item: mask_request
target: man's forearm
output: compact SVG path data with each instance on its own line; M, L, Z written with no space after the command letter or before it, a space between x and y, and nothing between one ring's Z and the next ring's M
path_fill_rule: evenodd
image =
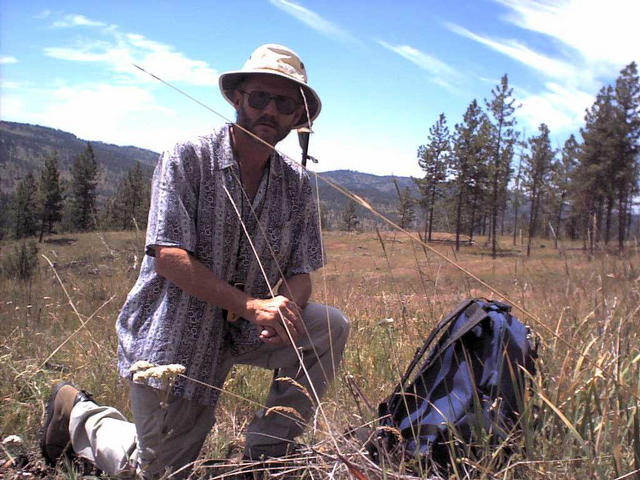
M305 307L312 293L312 286L311 279L309 274L298 274L300 275L295 275L284 280L279 292L282 295L292 300L302 309Z
M250 297L243 292L222 280L198 260L184 250L172 247L156 247L156 270L158 274L168 279L189 294L209 303L235 313L239 316L244 316L248 314L246 307Z
M182 249L173 247L156 247L156 272L169 280L187 293L211 304L233 312L238 316L246 319L262 328L260 338L267 343L281 344L289 341L288 329L294 341L298 338L303 329L302 322L298 308L298 301L306 302L310 294L310 280L295 279L287 290L292 297L283 294L271 299L256 299L235 288L219 278L203 264Z

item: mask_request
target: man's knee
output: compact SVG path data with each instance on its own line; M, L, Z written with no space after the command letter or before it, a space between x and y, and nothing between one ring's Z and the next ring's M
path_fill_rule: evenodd
M344 315L341 310L333 307L328 307L329 311L328 317L329 319L329 328L332 339L335 343L346 344L350 328L349 320Z
M349 321L340 310L334 307L319 304L309 303L303 313L306 322L314 323L316 332L322 332L321 336L331 340L332 344L343 348L346 343L349 332Z

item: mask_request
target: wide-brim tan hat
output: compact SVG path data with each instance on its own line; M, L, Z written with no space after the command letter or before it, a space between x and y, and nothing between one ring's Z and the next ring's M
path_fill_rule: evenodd
M241 70L222 73L219 78L219 85L223 96L230 104L235 106L232 99L233 91L249 74L266 74L278 76L289 80L302 87L309 111L310 122L312 123L321 111L321 101L314 89L307 85L307 74L303 63L295 52L284 46L276 44L267 44L259 47L253 52ZM301 123L292 128L310 127L306 113Z

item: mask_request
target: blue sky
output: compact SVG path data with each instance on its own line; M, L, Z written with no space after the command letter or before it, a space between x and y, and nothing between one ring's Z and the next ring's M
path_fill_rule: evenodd
M323 171L343 168L378 174L421 175L416 158L417 147L426 141L429 128L443 111L452 130L473 98L481 102L506 72L520 105L517 127L531 136L542 121L548 123L557 146L581 128L584 113L602 84L614 82L620 69L632 61L640 62L640 3L636 0L508 0L442 1L429 0L367 1L256 0L229 2L199 1L114 1L110 2L9 0L0 3L0 115L2 119L44 125L69 131L83 138L161 150L182 139L205 133L225 122L132 67L133 61L180 87L229 118L235 117L232 108L221 98L217 86L218 73L240 68L253 49L262 43L281 43L297 51L307 66L310 84L320 93L324 109L315 124L309 152L321 160L313 169ZM281 150L298 158L297 138L291 134L280 146Z

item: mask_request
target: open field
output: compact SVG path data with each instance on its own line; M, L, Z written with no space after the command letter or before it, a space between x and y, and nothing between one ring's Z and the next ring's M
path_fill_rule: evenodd
M539 240L530 259L504 237L502 255L494 262L480 240L456 253L448 244L437 243L432 246L500 291L535 317L514 310L515 315L532 327L541 338L539 375L526 415L522 437L517 439L510 462L496 467L489 455L462 460L452 478L545 479L593 478L598 479L640 479L639 377L640 373L640 255L633 245L623 257L598 250L591 259L576 244L554 251L552 241ZM128 415L126 384L116 376L115 318L136 276L143 249L143 235L128 231L54 236L40 246L40 252L54 264L52 268L41 255L36 276L29 282L0 278L0 436L20 435L26 443L0 455L36 452L38 430L44 411L44 403L53 384L65 378L94 393L100 403L116 406ZM353 324L342 373L327 396L324 406L328 424L319 415L303 441L332 456L337 444L371 478L393 478L402 466L379 473L358 455L356 445L339 435L350 426L361 425L375 418L366 401L351 394L344 376L349 375L374 408L393 388L415 351L439 319L466 297L498 297L431 252L398 233L325 233L328 267L314 275L314 300L340 307ZM262 402L271 373L242 367L232 372L217 411L218 421L203 451L204 458L219 458L242 442L241 432L255 407L251 402ZM323 458L324 475L311 468L313 478L324 478L335 466L335 478L349 478L345 465ZM9 255L13 245L3 244L0 257Z

